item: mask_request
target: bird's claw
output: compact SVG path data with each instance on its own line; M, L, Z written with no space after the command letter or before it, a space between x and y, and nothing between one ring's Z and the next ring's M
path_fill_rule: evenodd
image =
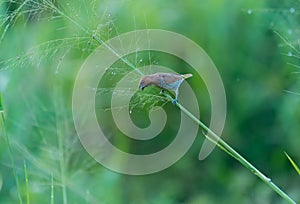
M177 104L178 100L177 99L173 99L172 103L175 105Z

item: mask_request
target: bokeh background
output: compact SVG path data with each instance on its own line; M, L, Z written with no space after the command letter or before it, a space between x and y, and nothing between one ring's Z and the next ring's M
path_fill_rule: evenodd
M115 173L101 166L90 157L78 140L72 118L72 88L77 72L87 57L100 44L91 38L93 34L100 36L104 41L123 33L139 29L152 28L165 29L182 34L199 44L207 53L213 61L221 74L227 94L227 119L222 137L294 199L300 202L300 178L283 153L288 153L296 163L300 164L300 127L299 37L300 3L295 0L282 1L272 0L251 1L237 0L172 1L122 0L61 1L39 0L3 0L0 4L0 89L2 96L2 108L5 112L5 120L1 120L0 149L0 203L155 203L169 204L174 203L286 203L277 194L250 172L217 147L206 160L200 161L196 158L204 139L201 130L189 152L175 164L162 172L143 176L131 176ZM99 90L97 108L99 121L103 120L104 129L116 146L125 151L143 154L156 151L168 145L175 134L180 121L180 112L170 103L154 98L148 100L140 106L139 100L132 100L133 111L132 118L141 128L150 125L147 112L153 103L163 106L168 113L169 121L164 131L158 138L147 143L131 140L118 131L113 122L109 107L113 86L130 69L120 62L107 71L106 78ZM184 72L185 63L163 53L138 53L127 58L137 67L152 64L168 65L178 72ZM202 121L209 125L210 115L210 100L200 77L193 77L189 81L198 98ZM155 96L160 92L154 88L147 91Z

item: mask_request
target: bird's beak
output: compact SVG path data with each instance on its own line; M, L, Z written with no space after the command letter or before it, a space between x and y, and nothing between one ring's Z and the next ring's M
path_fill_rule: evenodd
M139 86L139 88L142 92L143 91L145 87L143 86Z
M140 83L138 88L142 90L143 91L145 87L141 84Z

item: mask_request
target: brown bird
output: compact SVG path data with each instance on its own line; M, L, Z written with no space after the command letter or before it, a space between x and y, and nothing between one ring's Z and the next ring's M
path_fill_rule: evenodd
M175 92L175 98L173 101L174 104L176 104L178 100L178 91L179 87L183 81L184 80L190 77L192 77L192 74L182 74L184 75L169 73L155 73L155 74L143 76L140 81L139 84L139 89L141 89L143 91L145 87L150 86L156 86L162 88L162 92L165 89L170 90Z

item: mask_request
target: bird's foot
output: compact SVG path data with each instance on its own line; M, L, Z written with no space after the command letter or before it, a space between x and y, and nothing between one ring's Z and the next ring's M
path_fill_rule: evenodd
M173 99L172 103L175 105L177 104L178 100L179 99Z

